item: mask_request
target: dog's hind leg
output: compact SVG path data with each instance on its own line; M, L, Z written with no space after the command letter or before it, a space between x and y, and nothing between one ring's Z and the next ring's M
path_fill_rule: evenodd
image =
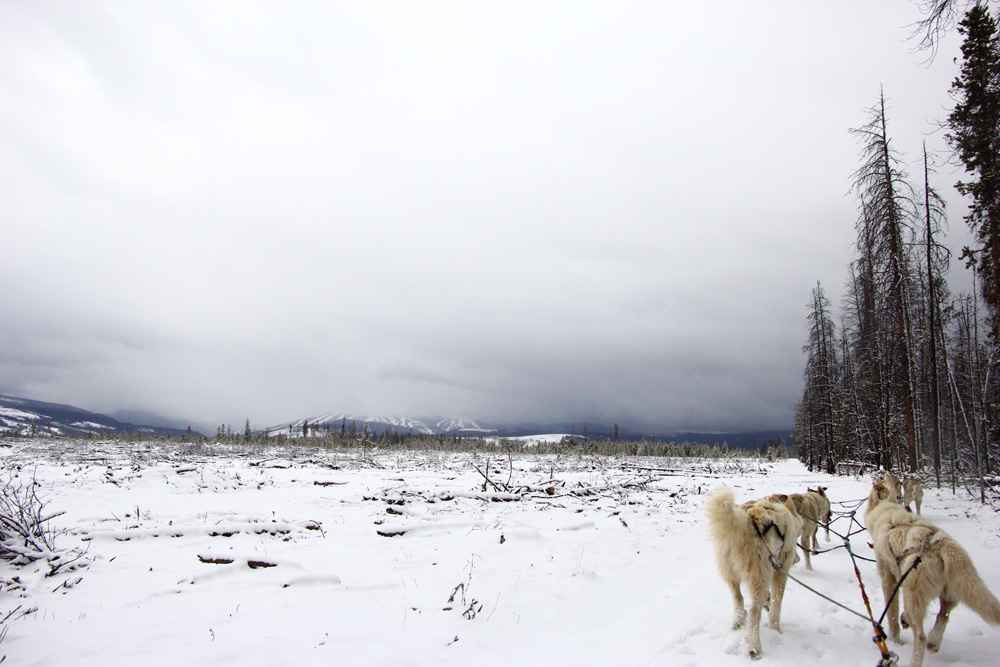
M787 580L787 576L779 570L774 570L771 579L769 617L769 627L781 633L780 623L781 617L781 608L783 600L783 596Z
M904 624L909 626L913 634L913 647L909 667L921 667L928 643L924 628L924 622L929 601L924 599L913 588L904 585L905 595L905 614L903 620ZM940 631L943 633L943 626Z
M755 577L750 582L750 593L751 601L745 635L745 639L747 654L753 659L759 659L762 655L760 635L760 624L763 608L768 598L768 587L767 580L763 578L759 580ZM771 610L775 609L775 601L771 599Z
M806 554L805 556L806 568L808 570L812 570L813 568L811 564L811 556L818 551L819 544L818 541L818 530L814 527L811 533L807 534L804 532L802 545Z
M897 643L901 643L899 621L899 604L898 595L892 596L897 583L897 578L889 564L884 561L876 554L877 560L877 568L882 585L884 600L889 601L886 612L886 616L889 626L888 635L890 639Z
M734 610L732 624L732 630L740 629L746 621L747 612L744 606L744 599L740 587L740 579L731 572L724 573L724 578L730 590Z
M940 608L934 625L931 631L927 636L927 648L930 652L935 653L939 650L942 642L944 633L949 619L950 612L954 609L957 604L957 600L946 599L943 595L940 600Z

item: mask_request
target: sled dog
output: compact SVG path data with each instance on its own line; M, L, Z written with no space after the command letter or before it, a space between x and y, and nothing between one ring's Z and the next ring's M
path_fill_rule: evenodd
M808 494L815 494L818 503L820 507L821 515L818 520L822 523L825 533L825 541L830 543L830 533L829 526L832 520L831 504L825 492L828 487L818 486L816 489L808 488Z
M991 625L1000 625L1000 602L983 583L967 552L949 535L896 503L895 490L877 482L869 495L865 516L865 526L873 538L877 566L885 598L889 598L900 579L919 556L921 561L904 579L899 591L888 607L889 638L900 642L900 622L913 630L914 642L910 667L921 667L926 649L935 652L939 650L950 613L959 602L964 603ZM929 605L936 596L940 601L940 609L930 634L924 632L924 619ZM904 614L899 614L899 595L903 596Z
M903 482L904 495L902 503L905 508L909 509L911 502L915 504L917 514L920 515L923 495L923 489L920 480L908 477Z
M734 610L732 627L737 630L745 625L745 649L750 658L761 658L760 625L762 610L767 605L769 613L768 625L780 633L780 612L787 576L771 564L772 555L785 571L791 567L796 556L795 547L801 531L802 521L796 514L789 500L788 505L765 498L736 506L732 489L721 487L706 500L706 514L720 574L730 589ZM740 584L746 584L750 599L749 615L745 607Z
M801 538L797 544L803 553L806 569L812 571L811 556L819 551L818 532L821 524L826 528L826 540L829 541L830 504L824 493L827 487L818 487L817 491L809 488L808 493L774 494L769 497L772 501L782 503L790 502L796 513L802 520Z
M904 495L904 488L901 479L900 479L888 472L886 472L883 477L883 485L888 488L893 490L896 498L895 502L902 503Z

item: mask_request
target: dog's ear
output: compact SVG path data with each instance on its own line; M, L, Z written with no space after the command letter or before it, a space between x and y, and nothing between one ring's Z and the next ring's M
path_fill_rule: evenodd
M877 504L877 502L885 500L892 502L896 501L896 493L892 486L887 486L881 483L876 483L873 488L871 495L872 505Z
M790 497L786 494L772 494L771 498L775 501L782 503L786 503Z

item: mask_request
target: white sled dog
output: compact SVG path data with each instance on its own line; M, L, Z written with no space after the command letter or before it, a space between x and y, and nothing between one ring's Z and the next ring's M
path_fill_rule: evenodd
M902 504L905 508L909 509L911 503L915 503L916 513L920 516L923 494L923 489L920 480L908 477L903 482L903 487L904 491Z
M765 498L735 506L733 490L723 487L714 492L706 501L706 512L720 574L730 588L734 609L732 626L734 630L746 625L745 646L747 654L754 659L761 658L760 624L762 609L768 607L770 628L780 632L780 612L787 576L770 563L772 553L786 572L791 567L796 556L795 549L802 527L802 521L796 514L789 501L788 505ZM751 603L748 616L741 590L741 583L746 583Z
M895 502L901 503L904 496L904 487L901 479L888 472L886 472L883 477L883 485L893 491L896 498Z
M806 570L812 570L811 555L819 551L818 532L821 525L826 529L825 540L830 542L829 523L831 519L831 505L825 494L826 487L819 487L815 490L810 488L805 494L797 493L790 494L787 498L791 500L797 513L802 517L802 527L799 545L803 552Z
M816 489L808 488L808 494L815 494L819 497L818 500L821 510L821 516L820 520L823 525L825 533L825 541L830 543L830 531L829 527L832 520L831 503L825 493L828 487L818 486Z
M939 650L950 613L959 602L964 603L991 625L1000 625L1000 602L983 583L967 552L949 535L897 504L894 490L876 482L870 494L865 514L865 524L873 539L877 566L885 598L889 598L900 579L919 555L921 562L904 579L899 591L888 607L889 638L900 642L900 622L913 630L914 642L909 667L921 667L926 649L935 652ZM930 635L924 635L924 619L931 601L937 596L940 600L940 609ZM899 595L903 597L904 613L899 616Z

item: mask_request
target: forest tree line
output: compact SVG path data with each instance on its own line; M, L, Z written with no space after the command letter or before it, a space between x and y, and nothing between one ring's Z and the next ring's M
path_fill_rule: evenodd
M974 241L956 257L940 242L948 221L944 201L935 188L934 160L925 147L914 177L893 146L884 94L867 112L865 124L851 131L861 145L861 159L852 181L857 207L855 250L837 319L826 291L819 283L813 288L807 316L808 328L803 394L796 410L794 433L798 456L812 469L833 472L847 462L915 475L926 474L938 485L974 482L983 501L1000 467L1000 183L1000 40L997 33L998 19L987 2L965 3L957 28L963 39L958 73L949 92L955 104L943 125L951 159L965 169L957 188L969 204L965 219ZM972 292L952 294L945 276L956 259L973 272ZM928 3L929 10L956 12L957 3L941 0Z

